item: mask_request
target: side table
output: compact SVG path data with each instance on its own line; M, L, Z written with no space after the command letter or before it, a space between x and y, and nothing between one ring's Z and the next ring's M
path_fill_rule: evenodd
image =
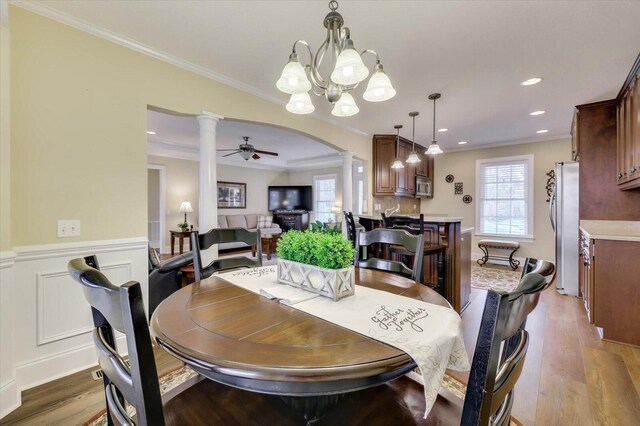
M171 240L171 255L173 256L175 253L175 240L177 236L179 239L179 254L183 254L184 250L184 242L185 236L189 243L189 248L191 251L190 235L195 232L198 232L195 230L170 230Z

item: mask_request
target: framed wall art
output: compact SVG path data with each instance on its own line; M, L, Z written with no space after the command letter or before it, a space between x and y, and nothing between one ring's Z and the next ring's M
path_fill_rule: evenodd
M217 204L218 208L246 208L246 183L228 182L219 181L217 184Z
M463 183L461 182L457 182L455 183L454 184L454 193L457 194L463 194Z

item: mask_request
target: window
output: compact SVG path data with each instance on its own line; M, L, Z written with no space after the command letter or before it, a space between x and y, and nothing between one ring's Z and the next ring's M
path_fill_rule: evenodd
M477 186L476 201L476 216L477 234L481 235L500 236L528 239L533 238L533 155L513 157L506 157L493 159L477 160L476 167Z
M336 203L336 175L325 175L321 176L314 176L314 209L315 219L326 223L328 222L336 222L336 215L332 210Z

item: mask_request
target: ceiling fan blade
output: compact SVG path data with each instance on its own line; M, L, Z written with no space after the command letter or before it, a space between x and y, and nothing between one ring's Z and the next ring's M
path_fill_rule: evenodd
M233 148L235 149L219 149L215 150L218 152L227 151L238 151L238 148Z
M254 152L267 155L277 156L280 154L273 152L265 151L256 149Z
M237 151L224 155L223 156L223 157L227 157L238 153L242 151L235 150Z
M252 157L253 159L257 160L261 158L260 156L254 153Z

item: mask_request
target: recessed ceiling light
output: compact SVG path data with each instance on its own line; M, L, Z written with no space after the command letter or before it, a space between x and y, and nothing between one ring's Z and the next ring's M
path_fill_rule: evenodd
M461 141L457 143L460 145L468 144L467 143L467 141Z
M446 128L442 128L438 129L438 132L446 132L450 129Z
M549 131L546 129L542 129L544 130L539 130L535 133L541 134L546 133Z
M530 113L531 116L535 116L544 114L547 112L543 110L536 110L538 111L534 111Z
M536 78L531 78L526 80L521 83L522 86L528 86L536 84L542 81L542 78L534 77Z
M156 135L156 132L152 131L147 131L146 133L150 135Z

